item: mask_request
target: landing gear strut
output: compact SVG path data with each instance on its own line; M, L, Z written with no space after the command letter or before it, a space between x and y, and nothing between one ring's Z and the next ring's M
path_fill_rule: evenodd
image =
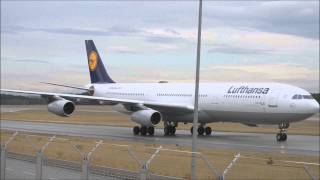
M199 125L197 132L198 132L198 135L204 135L204 134L209 136L210 134L211 136L212 131L211 127L205 127L205 125ZM191 134L193 134L193 127L191 127L190 132L191 130Z
M140 126L135 126L133 129L133 134L135 135L139 135L139 132L142 136L146 136L148 134L151 136L153 136L155 131L154 129L155 128L151 126L149 127L144 126L138 127Z
M277 133L276 138L278 142L286 141L287 140L287 136L286 132L288 127L289 127L289 123L287 123L283 122L285 123L280 123L279 126L280 131L281 132Z
M171 135L175 135L177 125L179 124L175 123L173 124L169 122L164 122L164 134L167 136Z

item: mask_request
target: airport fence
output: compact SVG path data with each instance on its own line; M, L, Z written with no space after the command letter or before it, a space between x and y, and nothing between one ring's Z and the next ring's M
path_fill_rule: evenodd
M47 171L48 167L54 167L66 169L78 172L74 179L80 179L84 180L93 179L97 176L106 178L109 177L121 179L171 179L175 180L182 179L190 179L191 175L190 170L190 165L192 154L196 155L197 159L197 179L216 179L220 180L225 179L319 179L319 164L304 162L298 159L291 161L275 157L267 157L236 153L231 153L224 151L209 150L200 152L191 152L177 145L169 148L161 146L146 144L143 146L138 146L134 143L128 144L116 144L111 141L105 140L100 140L77 137L70 138L62 136L35 134L31 134L23 132L9 132L1 134L1 180L6 178L7 159L16 159L32 163L34 166L34 180L48 179L49 175Z

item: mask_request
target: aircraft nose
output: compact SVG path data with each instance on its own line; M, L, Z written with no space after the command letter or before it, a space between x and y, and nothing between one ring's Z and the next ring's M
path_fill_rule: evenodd
M319 103L318 102L314 100L310 105L313 113L318 113L319 111Z

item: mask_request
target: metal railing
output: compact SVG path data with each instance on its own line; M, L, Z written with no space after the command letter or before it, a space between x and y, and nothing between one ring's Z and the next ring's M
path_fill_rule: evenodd
M1 142L1 180L6 180L6 163L7 159L15 159L32 163L35 165L35 173L34 178L38 180L45 179L43 172L44 171L43 167L48 166L62 168L79 172L81 180L86 180L90 179L90 175L97 175L122 179L139 179L143 180L152 179L169 179L176 180L186 178L162 175L152 172L150 166L158 157L167 153L172 154L177 154L176 158L185 156L190 157L194 155L205 164L204 165L209 171L210 176L215 179L222 180L233 176L228 174L233 173L233 169L241 165L237 165L241 159L258 162L266 162L271 165L275 163L275 161L271 159L252 157L237 153L233 158L231 162L229 163L220 171L209 161L208 157L199 152L193 152L184 150L170 149L164 148L161 146L155 148L153 147L145 147L148 149L148 153L144 159L138 156L137 154L130 145L108 143L100 140L94 142L86 153L76 143L69 139L51 136L44 142L42 146L37 147L35 143L31 141L30 137L44 137L44 135L32 135L20 132L14 132L5 142ZM115 147L120 148L126 152L133 161L138 166L138 170L135 171L123 168L117 168L109 166L95 164L91 162L93 158L92 157L98 149L103 150L101 146L105 146L109 148ZM51 144L58 141L62 141L70 145L74 152L79 155L80 161L77 162L64 159L49 158L45 156L45 152ZM21 154L12 152L8 152L8 147L20 134L36 153L32 155ZM277 163L293 164L297 165L304 170L307 176L305 176L313 180L318 179L317 175L310 166L317 166L319 169L319 163L276 160Z
M154 150L153 154L145 161L139 158L129 145L107 143L102 140L97 141L88 153L84 153L76 144L68 139L62 138L58 138L54 136L49 137L45 144L39 148L30 140L30 137L34 137L38 136L41 137L40 135L36 135L24 134L20 132L15 132L8 140L1 145L1 179L5 180L6 176L5 174L6 170L6 162L7 158L11 158L26 161L31 162L35 164L35 179L40 180L44 179L43 172L43 166L45 165L80 171L82 180L89 180L89 174L94 174L123 179L139 179L143 180L152 179L173 179L175 180L184 178L159 175L154 174L150 173L149 166L157 155L162 151L175 152L186 154L194 154L190 151L184 151L169 149L165 149L161 146L157 148L149 148ZM107 167L90 165L91 158L94 153L102 145L114 146L118 147L125 148L132 159L137 163L140 168L138 172L122 169ZM78 153L81 158L81 164L75 162L62 160L52 159L46 158L44 154L49 145L56 141L65 141ZM9 152L7 152L7 147L19 134L23 134L25 136L26 142L31 145L32 149L36 151L35 156L25 155ZM222 175L218 173L207 159L198 152L195 152L198 158L204 161L207 166L217 179L223 179Z

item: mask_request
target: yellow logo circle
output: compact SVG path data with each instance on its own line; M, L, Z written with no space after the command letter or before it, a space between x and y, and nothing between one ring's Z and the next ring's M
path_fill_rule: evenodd
M90 71L94 71L96 69L97 63L97 53L95 51L91 51L90 55L89 56L89 67Z

